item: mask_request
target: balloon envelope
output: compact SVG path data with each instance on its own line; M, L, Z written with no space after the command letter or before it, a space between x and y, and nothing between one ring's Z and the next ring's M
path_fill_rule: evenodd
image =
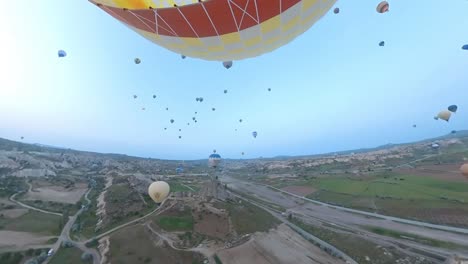
M468 177L468 163L467 163L463 165L462 165L460 169L461 173L465 176Z
M256 138L257 136L257 132L255 131L253 132L252 133L253 137Z
M208 163L209 167L213 167L216 168L219 164L221 161L221 156L218 154L214 153L209 156Z
M188 0L167 0L163 1L149 0L89 0L105 12L142 36L156 44L176 53L191 57L214 61L231 61L255 57L275 50L287 44L308 30L334 6L337 0L322 0L318 1L310 0L258 0L254 1L238 0L212 0L208 1ZM175 1L178 6L173 6Z
M468 50L468 44L464 45L462 47L463 50Z
M389 11L389 3L387 1L383 1L379 3L376 9L378 13L384 13Z
M335 13L333 14L337 14L341 11L340 10L339 8L335 8L333 12Z
M170 190L169 186L166 182L162 181L156 181L151 184L148 189L148 193L152 200L156 202L156 203L160 203L166 199L169 194Z
M454 113L457 112L458 107L456 106L458 105L452 105L448 107L448 109L449 111Z
M64 57L68 54L63 50L59 50L58 53L58 57Z
M142 61L138 58L135 58L134 60L135 64L140 64L141 62Z
M445 111L441 111L438 115L437 117L440 119L441 119L448 122L449 121L451 116L451 112L447 110L443 110Z

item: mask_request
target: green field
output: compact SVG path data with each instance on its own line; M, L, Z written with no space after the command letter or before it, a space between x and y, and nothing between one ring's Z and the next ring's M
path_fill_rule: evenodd
M181 217L173 216L160 216L157 221L157 224L163 229L167 231L189 231L193 230L194 221L192 216L188 216Z
M184 251L177 251L168 246L160 247L155 247L154 239L150 238L151 234L149 231L142 226L135 226L123 229L111 235L110 240L110 248L109 261L114 264L125 264L130 263L134 264L157 263L186 263L201 264L204 257L197 253Z
M81 260L81 257L83 253L80 249L73 247L67 248L61 247L51 258L49 263L52 264L65 264L63 263L72 264L79 264L92 263L92 261L85 261Z
M44 235L59 235L61 231L61 223L62 217L30 210L29 212L17 218L13 219L0 218L0 225L1 229L8 230L36 233Z
M261 232L266 232L270 229L276 227L279 223L279 221L263 209L249 203L243 201L242 204L216 202L214 205L215 207L228 210L233 226L236 231L239 235L250 234L258 231Z
M31 206L36 208L52 212L63 213L68 211L69 215L73 215L79 210L80 206L81 205L75 204L70 204L54 202L50 201L34 200L24 200L20 198L19 200L23 203Z

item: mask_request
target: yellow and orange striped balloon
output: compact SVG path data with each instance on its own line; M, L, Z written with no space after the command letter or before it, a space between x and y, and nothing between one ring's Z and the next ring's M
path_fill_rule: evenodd
M337 0L199 0L88 0L151 41L176 53L192 57L216 61L226 61L239 60L258 56L276 49L288 43L306 31L332 8Z

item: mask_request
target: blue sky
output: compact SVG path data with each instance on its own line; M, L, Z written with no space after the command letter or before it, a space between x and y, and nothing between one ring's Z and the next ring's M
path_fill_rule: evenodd
M87 1L5 1L0 12L0 30L2 37L0 68L0 137L17 140L24 135L25 142L46 144L85 150L170 159L189 159L206 158L215 148L224 157L239 158L244 151L247 157L313 154L418 140L468 128L468 51L461 50L461 46L468 43L468 1L460 0L443 1L399 0L390 1L390 13L376 14L375 8L379 1L338 1L339 16L330 12L311 29L288 45L260 57L236 62L233 68L226 70L219 63L181 57L144 39ZM458 104L459 110L449 123L433 121L433 116L451 104ZM66 49L68 56L62 59L57 58L57 49ZM140 66L133 63L134 57L142 58ZM198 121L195 125L191 120L196 110ZM385 48L377 45L382 39L386 42ZM205 98L201 104L194 100L200 96ZM251 131L258 131L258 137L253 139ZM172 117L176 122L172 125L168 122ZM139 96L137 100L132 99L133 93Z

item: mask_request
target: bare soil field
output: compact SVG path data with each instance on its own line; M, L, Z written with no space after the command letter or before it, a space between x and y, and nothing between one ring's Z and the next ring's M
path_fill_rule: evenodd
M454 181L462 181L466 182L468 180L464 177L463 177L459 171L460 165L456 164L444 164L440 165L426 165L411 169L405 168L399 169L395 172L406 174L418 176L433 177L439 179Z
M278 228L267 233L256 233L250 241L237 247L220 251L218 254L223 264L242 264L246 263L267 264L295 264L299 263L324 264L336 264L344 262L336 258L332 257L307 241L284 224L281 224Z
M311 187L305 186L288 186L283 188L282 189L282 190L298 195L302 196L306 196L315 192L316 190L316 189Z
M8 249L27 249L28 246L35 245L47 244L48 240L55 236L43 236L32 234L33 233L14 231L0 230L0 250L2 251Z
M35 188L33 191L29 192L25 195L25 200L37 200L57 202L61 203L74 204L79 201L86 191L88 187L84 184L77 184L76 187L72 188L68 190L62 187L56 186L52 186Z
M194 216L195 220L194 231L201 234L216 238L223 239L223 241L230 232L229 227L229 222L227 214L215 214L208 211L203 211L201 212L197 212Z
M0 216L2 216L6 218L12 219L17 218L27 213L28 211L28 209L8 209L4 210L0 210Z

